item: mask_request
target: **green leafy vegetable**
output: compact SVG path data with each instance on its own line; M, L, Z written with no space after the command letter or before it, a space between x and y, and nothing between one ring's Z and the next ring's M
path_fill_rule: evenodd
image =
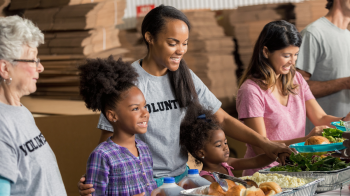
M339 123L335 123L340 126L344 126L344 121L340 120Z
M287 166L279 166L273 167L269 170L272 171L282 171L295 172L299 172L303 171L299 168L301 167L295 166L285 165Z
M315 153L302 153L296 154L292 153L289 158L293 163L292 165L281 166L277 166L270 169L270 171L284 171L291 172L312 171L328 171L337 170L345 168L350 165L350 163L346 163L338 158L333 157L329 156L322 158L318 155L315 155Z
M334 137L335 138L342 138L342 133L344 132L338 129L332 128L326 128L328 129L323 129L323 134L322 132L323 137L330 136Z
M326 128L328 129L323 129L322 135L328 139L331 143L336 143L343 142L344 140L342 136L343 133L344 132L338 129L332 128Z
M335 143L336 141L336 139L334 137L330 136L323 136L325 137L330 141L328 142Z

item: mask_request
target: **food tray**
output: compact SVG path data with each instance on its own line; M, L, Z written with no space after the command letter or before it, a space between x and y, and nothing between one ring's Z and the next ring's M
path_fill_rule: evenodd
M345 185L349 185L350 183L350 178L349 178L346 180L332 185L319 187L316 189L320 191L316 191L319 193L324 192L331 190L335 190L341 188Z
M258 171L260 172L258 173L266 174L271 173L275 173L292 176L300 178L324 178L325 180L319 183L317 187L316 192L321 192L330 191L335 189L337 188L333 188L338 185L338 184L348 180L350 177L350 165L349 167L338 170L328 171L307 171L297 172L277 171L270 171L270 168Z
M302 186L291 189L281 189L284 190L280 193L275 195L276 196L313 196L315 193L317 186L317 184L324 180L322 177L321 179L311 178L315 180ZM186 190L181 191L180 194L186 196L208 196L208 191L209 185L205 186L204 186L192 189Z
M343 126L337 125L341 122L339 121L334 121L336 122L332 122L331 125L335 126L336 128L340 130L345 132L346 130L345 126Z
M336 143L327 144L309 145L305 145L305 142L300 142L302 143L298 143L290 145L290 148L294 148L295 149L299 152L303 153L318 152L334 151L338 150L342 150L346 148L343 144L342 142Z

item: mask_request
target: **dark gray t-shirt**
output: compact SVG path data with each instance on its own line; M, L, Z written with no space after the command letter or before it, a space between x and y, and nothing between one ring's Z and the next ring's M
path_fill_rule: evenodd
M187 155L181 154L179 142L180 130L180 123L185 114L185 109L181 109L176 101L171 89L171 85L167 75L161 76L154 76L149 74L140 66L139 61L135 61L132 65L136 70L139 75L137 86L143 93L147 102L147 106L150 116L147 133L138 135L136 137L148 145L151 152L154 164L153 167L153 173L155 177L176 176L182 174L185 170L188 157ZM215 97L198 77L191 71L192 78L201 104L205 107L211 108L214 113L221 107L221 102ZM101 112L100 120L97 128L113 132L113 128Z
M349 30L340 29L324 17L322 17L305 28L301 33L303 37L297 62L296 67L311 74L310 80L319 81L327 81L350 76L350 34ZM350 111L350 90L343 90L338 92L321 98L317 98L316 100L327 114L339 117L346 116ZM313 129L314 125L308 120L306 124L306 135Z
M67 195L54 153L36 125L33 116L25 106L12 106L0 103L0 175L9 180L12 181L11 188L11 195L18 196L28 195L43 196L63 196Z

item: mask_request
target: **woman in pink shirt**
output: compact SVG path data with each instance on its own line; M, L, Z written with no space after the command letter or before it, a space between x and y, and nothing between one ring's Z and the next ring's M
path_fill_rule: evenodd
M324 128L332 122L342 120L350 120L350 114L343 118L331 116L326 114L316 101L306 82L300 74L295 70L295 64L301 43L301 36L295 26L285 21L275 21L267 24L261 33L255 45L252 59L248 67L243 74L240 83L240 87L237 97L237 107L239 118L249 127L271 140L288 145L305 141L309 137L321 134ZM247 145L246 158L255 156L264 152L261 149L251 145ZM316 127L305 137L305 127L306 115ZM245 170L242 175L251 175L262 168L258 169ZM275 162L265 168L279 165Z

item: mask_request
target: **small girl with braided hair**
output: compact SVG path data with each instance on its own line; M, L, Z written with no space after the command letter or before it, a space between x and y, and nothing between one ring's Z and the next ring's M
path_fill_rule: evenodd
M200 176L212 182L216 182L211 172L217 172L233 176L232 170L235 169L241 170L264 167L275 161L270 158L264 153L252 158L230 158L229 156L230 152L224 131L222 130L214 117L212 112L197 105L193 105L189 107L180 127L180 144L183 150L187 151L194 157L197 164L203 163L203 167Z
M79 67L80 72L80 93L85 101L87 109L97 110L102 112L115 130L113 135L96 147L88 159L87 166L86 183L93 184L95 191L91 195L127 195L150 196L153 189L158 188L153 178L153 163L150 151L147 145L143 142L135 138L135 134L146 134L149 117L149 113L146 108L146 102L143 93L135 85L138 75L133 67L120 59L116 62L111 55L108 59L88 59L87 62Z

